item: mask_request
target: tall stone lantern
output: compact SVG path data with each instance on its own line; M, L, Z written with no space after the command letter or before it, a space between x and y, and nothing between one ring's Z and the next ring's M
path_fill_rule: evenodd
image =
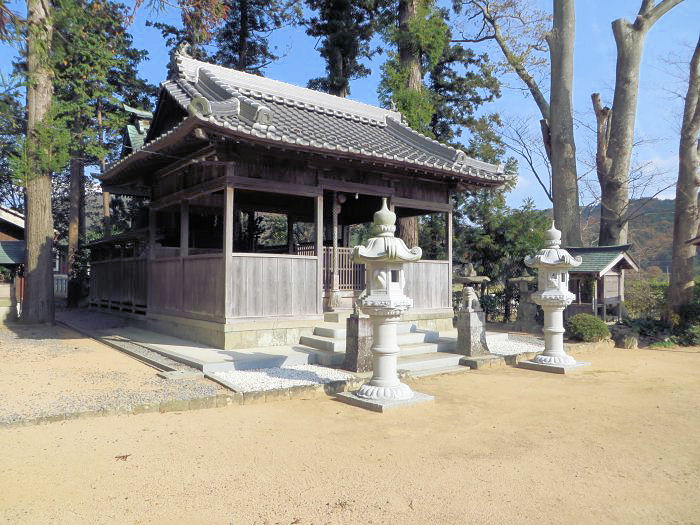
M366 287L357 301L361 311L369 316L372 324L373 338L372 353L373 375L370 381L355 392L341 393L338 399L354 405L381 412L391 407L433 399L425 394L413 392L409 386L400 382L397 372L397 364L399 349L397 342L397 325L403 312L412 306L413 300L404 294L405 280L404 267L406 263L417 262L423 253L419 247L407 248L403 240L394 236L396 215L388 209L386 198L383 198L382 208L374 214L372 229L373 237L368 240L365 246L354 246L353 251L353 263L365 264L366 276Z
M563 323L563 310L575 299L575 295L568 290L569 283L568 269L579 266L582 262L581 257L575 257L560 247L561 239L561 234L552 221L552 226L545 234L545 247L532 257L526 257L524 262L529 267L537 269L538 273L538 290L531 295L531 300L542 307L544 314L544 327L545 349L543 353L537 356L533 360L520 362L519 367L558 373L564 373L568 371L589 364L579 362L564 352L563 335L565 331Z

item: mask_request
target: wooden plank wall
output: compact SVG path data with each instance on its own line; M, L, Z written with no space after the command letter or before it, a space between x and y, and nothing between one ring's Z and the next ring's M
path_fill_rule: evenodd
M222 318L224 313L224 262L221 254L213 254L152 260L151 265L152 293L148 311L166 313L172 315L194 314L194 316L204 318Z
M409 263L404 266L406 279L405 294L413 300L415 309L452 308L450 268L449 261L420 261L416 263Z
M126 311L145 311L147 288L147 260L143 258L126 258L91 262L90 268L90 304Z
M227 317L253 317L307 315L316 314L317 286L317 257L263 254L232 254L232 271L228 278L232 280L232 297L227 306Z

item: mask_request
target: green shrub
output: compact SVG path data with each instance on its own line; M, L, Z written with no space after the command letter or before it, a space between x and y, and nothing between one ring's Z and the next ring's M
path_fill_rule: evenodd
M577 314L568 319L567 324L567 332L570 338L586 342L595 342L610 338L610 332L606 324L599 318L589 314Z
M665 282L658 281L654 279L646 279L641 278L625 280L625 296L624 307L627 315L633 318L653 318L658 319L665 308L668 286Z
M690 324L677 329L671 339L680 346L700 346L700 324L696 323L697 324Z

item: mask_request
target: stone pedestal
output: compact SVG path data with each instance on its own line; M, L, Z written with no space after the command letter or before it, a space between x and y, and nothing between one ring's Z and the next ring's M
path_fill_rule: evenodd
M491 355L486 340L485 321L484 314L474 291L471 287L466 287L464 295L463 304L457 315L457 325L458 335L456 353L472 357L484 356Z
M361 317L352 314L346 321L346 341L345 360L342 368L352 372L365 372L372 371L372 354L371 350L373 341L372 334L372 324L369 318Z

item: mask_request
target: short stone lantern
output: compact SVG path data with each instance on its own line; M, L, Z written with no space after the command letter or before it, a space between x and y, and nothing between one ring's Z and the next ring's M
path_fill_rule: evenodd
M568 289L569 282L568 275L568 270L581 264L583 259L570 255L567 250L560 248L561 238L561 232L557 230L552 221L552 226L545 234L545 247L532 257L526 257L524 262L529 267L537 269L538 273L538 290L531 295L531 300L542 307L544 314L544 327L545 349L543 353L537 356L533 360L519 362L520 367L550 372L563 373L579 367L588 365L589 363L576 362L574 358L564 352L563 335L565 331L563 323L563 310L576 298Z
M397 325L403 312L412 306L413 300L404 294L405 281L404 264L418 261L422 254L420 247L407 248L403 240L394 236L396 215L388 209L386 198L383 198L382 208L374 214L372 229L374 236L367 241L366 246L354 246L353 251L353 263L365 264L366 276L366 288L356 301L363 313L369 315L372 324L373 342L371 349L372 355L373 375L370 381L355 392L340 393L338 397L341 401L372 410L381 412L395 406L430 400L433 398L424 394L413 392L409 386L400 382L397 372L399 348L397 342Z

